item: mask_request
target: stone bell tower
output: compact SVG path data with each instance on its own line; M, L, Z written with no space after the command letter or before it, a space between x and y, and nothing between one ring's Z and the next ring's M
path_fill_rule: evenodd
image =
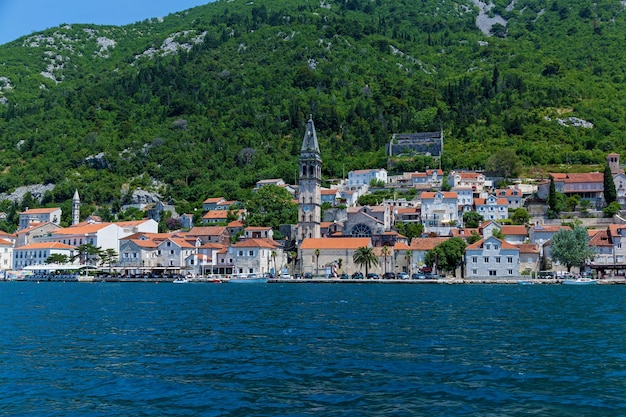
M311 116L307 124L302 144L299 162L300 169L299 176L298 203L298 216L297 241L300 242L306 238L317 238L321 237L320 225L321 221L321 166L322 162L314 124Z

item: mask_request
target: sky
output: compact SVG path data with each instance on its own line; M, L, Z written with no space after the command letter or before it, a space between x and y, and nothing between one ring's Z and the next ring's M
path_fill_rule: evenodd
M171 13L180 11L208 3L210 0L0 0L0 45L11 41L23 36L62 24L82 24L123 25L141 21L148 18L163 17Z

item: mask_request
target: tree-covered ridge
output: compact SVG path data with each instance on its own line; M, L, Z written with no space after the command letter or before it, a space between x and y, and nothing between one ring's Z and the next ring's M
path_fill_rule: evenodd
M211 194L244 201L257 179L281 177L294 183L300 143L309 113L314 116L327 179L340 177L351 169L386 166L385 146L393 133L444 130L445 139L443 169L485 168L489 157L501 148L513 149L525 166L602 163L608 152L624 153L624 70L625 6L619 1L496 1L487 15L501 17L507 25L495 24L487 35L476 24L480 9L470 1L275 1L249 2L228 0L122 27L109 27L68 24L17 40L0 48L0 159L5 167L0 178L0 193L24 184L55 183L58 187L46 197L49 202L66 201L78 187L84 200L95 205L123 202L122 190L149 186L157 180L166 196L197 203ZM427 157L398 164L403 169L423 169L434 162Z

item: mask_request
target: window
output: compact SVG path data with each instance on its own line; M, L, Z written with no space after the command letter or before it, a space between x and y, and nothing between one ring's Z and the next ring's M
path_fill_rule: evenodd
M472 263L477 263L478 261L477 262L477 257L475 256L473 257L472 258Z
M254 255L254 251L252 250L249 251L249 256L253 256Z
M496 275L496 270L489 270L489 276L496 276L497 274Z
M241 256L239 257L243 256L243 251L241 250L239 251L238 252L238 256Z
M484 263L489 263L489 257L484 257Z
M485 248L486 250L490 250L491 248L491 244L487 243L486 245L485 243Z
M477 275L477 269L472 269L472 275Z
M495 256L495 261L496 263L500 263L501 258L498 256L496 258Z
M513 275L513 270L512 269L508 269L508 275L511 275L509 276Z
M514 263L513 262L513 257L509 256L508 258L507 256L507 262L510 264Z
M494 245L494 250L499 250L499 245L497 244Z

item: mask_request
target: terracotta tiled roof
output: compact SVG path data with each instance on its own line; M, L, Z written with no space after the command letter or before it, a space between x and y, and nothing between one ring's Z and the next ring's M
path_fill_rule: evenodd
M222 197L214 197L212 198L208 198L205 200L204 200L203 204L215 204L225 199Z
M235 248L251 247L260 248L268 248L272 249L281 246L279 243L271 239L259 238L253 238L251 239L246 239L238 242L232 245Z
M301 245L301 249L356 249L360 247L367 247L371 246L371 238L352 238L346 237L344 238L308 238L303 241Z
M449 237L428 237L426 238L413 238L410 245L409 249L412 250L427 251L431 250L438 245L443 242L449 239Z
M590 238L589 243L590 246L594 246L598 247L601 246L605 246L609 247L613 246L612 242L611 242L608 230L604 229L606 230L602 230L598 231Z
M536 244L520 244L519 246L518 244L520 255L521 253L528 254L540 254L540 249L538 245Z
M194 227L187 232L187 236L214 236L221 235L227 230L226 226L208 226L204 227Z
M203 219L226 219L228 216L228 211L224 210L211 210L209 211L203 215Z
M447 192L441 192L441 195L442 193L444 199L455 199L459 198L456 192L449 191ZM421 200L428 199L434 199L437 192L422 192L420 196Z
M65 244L57 242L38 242L16 248L16 250L42 249L69 249L73 250L76 247Z
M25 211L20 213L21 214L48 214L61 209L58 208L37 208L33 209L29 209Z
M90 224L83 226L77 226L59 229L52 232L53 235L85 235L95 233L103 229L112 225L114 223L100 223L96 224Z
M146 223L151 220L147 219L140 219L142 220L127 221L115 222L116 225L121 228L134 227L139 226Z
M505 235L513 236L514 235L526 236L527 234L527 230L525 226L521 225L502 225L501 228L502 233Z
M153 240L139 239L130 239L130 241L139 247L144 248L153 248L153 249L158 247L158 242Z
M0 246L13 246L13 242L12 244L11 242L4 239L1 239L0 237Z
M467 250L482 249L484 244L487 240L494 239L498 241L503 249L518 249L520 248L516 245L511 244L503 240L495 238L496 237L489 237L491 238L482 239L479 241L467 246L466 249Z
M559 231L560 230L571 230L571 227L567 226L557 225L554 226L550 225L535 225L537 226L533 226L530 228L536 232L552 232L554 233Z
M397 242L394 246L394 250L399 251L406 251L412 249L406 243L402 242Z

